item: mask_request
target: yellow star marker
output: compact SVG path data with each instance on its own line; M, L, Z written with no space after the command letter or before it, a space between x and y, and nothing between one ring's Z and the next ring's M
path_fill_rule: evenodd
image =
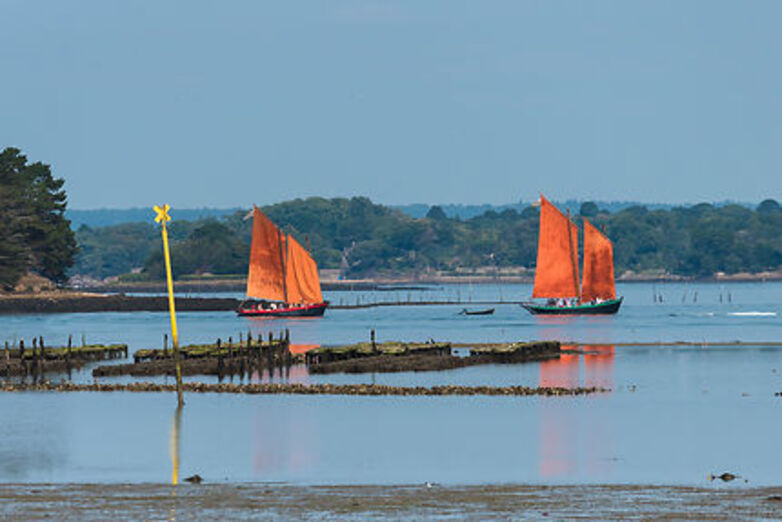
M156 205L152 208L156 213L155 222L164 224L172 219L170 217L168 214L169 209L170 211L170 206L166 203L162 208Z
M167 281L172 337L176 367L178 402L180 406L184 404L182 392L182 386L181 369L179 361L179 356L178 335L175 311L175 304L173 290L173 283L166 223L172 219L168 214L170 207L167 203L161 207L156 205L152 208L156 213L155 222L160 223L162 227L162 234Z

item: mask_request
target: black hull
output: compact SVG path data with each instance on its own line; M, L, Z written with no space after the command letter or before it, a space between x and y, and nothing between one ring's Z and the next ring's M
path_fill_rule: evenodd
M249 317L276 318L303 317L319 317L323 316L329 303L327 300L326 302L320 303L297 306L290 306L284 305L274 309L264 308L258 309L253 306L245 307L243 303L236 312L238 316Z
M533 303L523 303L520 305L534 315L608 315L617 313L621 305L623 298L619 298L606 301L598 304L584 304L573 306L563 307L540 305Z

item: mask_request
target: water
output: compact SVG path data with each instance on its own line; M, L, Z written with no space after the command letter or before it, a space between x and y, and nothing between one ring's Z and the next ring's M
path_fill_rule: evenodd
M354 382L402 385L464 384L479 385L593 385L610 387L610 393L579 397L396 397L187 395L179 433L172 438L176 398L168 394L94 393L40 393L0 394L0 407L7 419L0 427L0 482L168 482L172 471L172 440L178 440L182 477L197 472L209 481L282 481L304 484L376 484L437 482L445 484L520 483L704 484L708 473L734 472L753 485L777 484L782 459L775 445L782 432L781 398L773 394L782 391L782 346L773 345L782 332L782 283L630 285L618 287L626 301L617 317L550 318L531 316L515 304L495 305L494 316L467 317L456 315L461 308L486 308L482 305L399 307L328 311L324 319L274 321L239 318L230 313L179 313L182 343L211 341L251 330L256 334L289 328L294 344L332 344L366 340L374 328L380 341L393 339L474 342L551 339L604 344L542 364L477 366L446 372L309 376L303 367L293 367L291 382ZM169 318L160 312L2 316L3 334L8 341L42 334L51 346L85 334L88 342L126 342L134 349L160 346ZM692 341L696 343L739 340L756 342L755 346L620 346L628 342ZM498 286L474 286L473 301L499 300ZM503 300L519 300L530 294L526 284L502 287ZM329 299L357 299L356 294L333 293ZM384 298L385 293L362 293L360 299ZM88 368L73 379L91 380ZM455 294L453 286L431 291ZM459 290L466 300L466 284ZM662 293L662 304L652 299Z

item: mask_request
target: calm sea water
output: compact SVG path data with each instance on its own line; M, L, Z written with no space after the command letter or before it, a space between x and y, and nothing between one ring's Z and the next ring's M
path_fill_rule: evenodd
M773 394L782 391L782 347L769 344L782 339L782 284L631 284L618 287L626 302L615 317L548 318L531 316L515 304L497 304L494 316L459 316L461 308L485 308L477 301L522 300L531 293L528 285L449 286L410 292L409 300L472 298L473 304L446 306L414 306L328 311L324 319L275 321L239 318L230 313L179 313L182 343L211 341L251 330L254 335L289 328L294 344L333 344L366 340L374 328L379 340L439 340L457 342L487 342L540 339L603 344L554 361L521 365L490 365L450 371L393 374L309 376L303 367L294 367L288 379L297 382L370 382L403 385L433 384L607 386L611 393L574 398L498 397L348 397L189 395L175 433L175 397L167 394L79 393L0 394L0 408L7 420L0 425L0 480L10 482L167 482L171 477L172 449L178 447L182 476L198 472L208 481L285 481L308 484L409 483L599 483L704 484L708 473L736 472L751 485L779 484L782 459L776 445L782 431L782 398ZM169 318L161 312L1 316L4 341L43 335L49 345L64 344L68 333L91 342L126 342L133 349L160 346ZM408 292L331 293L331 301L408 300ZM736 340L751 341L753 346L615 346L619 343L689 341L699 343ZM74 380L91 380L88 369L75 375Z

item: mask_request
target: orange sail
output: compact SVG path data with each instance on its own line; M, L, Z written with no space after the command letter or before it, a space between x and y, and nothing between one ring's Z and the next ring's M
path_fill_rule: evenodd
M286 301L285 283L283 275L283 252L278 229L258 208L254 206L253 215L253 225L251 249L247 287L247 295L254 298L277 301Z
M288 303L304 303L308 304L323 302L316 262L310 255L291 235L287 235L287 248L285 277L288 294Z
M578 253L578 228L573 222L541 195L541 208L539 238L535 279L532 297L540 298L579 297Z
M594 298L612 299L616 297L615 290L613 256L612 242L584 218L584 258L582 300L588 301Z

